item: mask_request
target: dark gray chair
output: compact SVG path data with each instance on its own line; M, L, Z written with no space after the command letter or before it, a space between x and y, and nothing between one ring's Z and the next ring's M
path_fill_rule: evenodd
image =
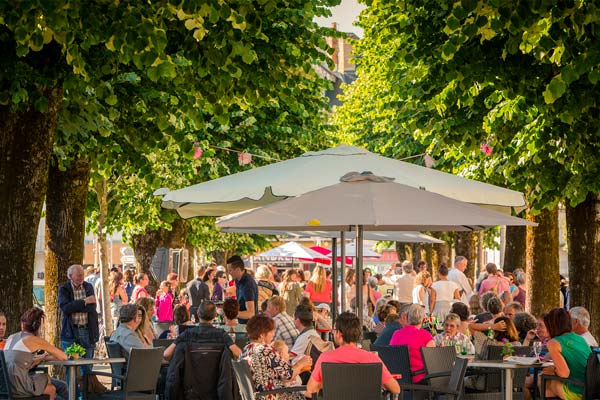
M232 365L233 369L239 389L241 400L253 400L267 396L283 393L302 392L306 390L306 386L298 386L281 388L262 392L254 392L254 387L252 383L250 366L244 358L240 360L232 360Z
M383 396L381 387L382 373L382 365L379 363L358 363L354 364L346 363L321 363L323 383L323 388L322 393L317 395L318 400L381 400Z
M456 358L456 351L454 346L446 346L442 347L422 347L421 352L426 374L425 378L428 384L435 387L443 387L449 383L451 373L453 369Z
M175 342L175 339L154 339L153 342L153 347L162 347L166 348L170 346L171 344Z
M164 348L159 346L159 348L143 349L132 349L129 355L126 374L116 376L111 373L106 373L98 371L90 371L84 377L84 389L87 387L87 376L91 375L106 376L120 379L122 383L120 390L114 390L99 394L91 394L84 390L85 398L88 399L99 399L103 400L112 399L127 400L131 399L140 400L155 400L156 396L156 386L163 356Z
M425 392L439 395L443 394L447 400L455 400L462 399L463 391L463 382L468 363L468 359L459 358L455 358L449 379L447 385L441 386L414 384L406 384L402 385L402 390L409 390L415 392Z
M401 346L385 346L371 345L371 351L376 351L378 355L392 375L401 375L401 378L397 379L400 384L408 383L412 383L412 378L413 374L411 370L408 346L405 345Z
M14 398L11 391L8 375L7 365L4 356L4 352L0 350L0 399L5 400L11 400ZM49 396L45 395L37 396L23 398L19 398L25 400L44 400L49 399Z
M110 366L112 375L116 375L111 380L111 390L115 390L121 387L121 380L115 377L117 376L124 375L126 370L125 364L115 363L111 363ZM114 342L110 341L110 337L106 336L104 337L106 350L109 358L119 358L124 357L123 350L119 343Z

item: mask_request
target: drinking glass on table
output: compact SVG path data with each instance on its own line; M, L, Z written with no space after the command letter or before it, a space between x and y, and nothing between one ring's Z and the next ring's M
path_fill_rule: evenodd
M533 351L535 355L535 357L539 360L542 348L542 344L541 341L534 341L532 347L533 345Z

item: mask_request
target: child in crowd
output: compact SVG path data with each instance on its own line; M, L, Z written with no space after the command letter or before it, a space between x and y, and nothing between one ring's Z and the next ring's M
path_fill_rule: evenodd
M274 340L271 344L273 348L279 355L283 360L289 363L290 359L289 349L286 343L282 340L278 339L279 340ZM302 385L302 381L299 375L293 380L285 382L285 386L298 386Z

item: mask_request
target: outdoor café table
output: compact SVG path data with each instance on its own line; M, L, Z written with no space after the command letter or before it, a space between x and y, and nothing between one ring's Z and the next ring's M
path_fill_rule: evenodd
M43 362L43 365L58 366L64 366L69 377L69 387L68 385L69 400L76 400L77 367L85 365L103 364L106 363L110 364L113 363L126 363L126 358L106 358L100 359L96 358L94 359L80 358L75 360L70 359L63 361L56 360Z
M505 400L513 400L513 370L521 368L529 368L530 366L525 365L521 365L514 363L510 362L506 362L502 360L475 360L469 362L468 366L475 368L488 368L499 369L504 371L504 395Z
M540 368L551 364L542 363L526 364L518 364L518 363L501 360L472 360L474 361L469 361L468 366L474 368L490 368L502 370L504 373L504 400L513 400L513 370L518 369Z

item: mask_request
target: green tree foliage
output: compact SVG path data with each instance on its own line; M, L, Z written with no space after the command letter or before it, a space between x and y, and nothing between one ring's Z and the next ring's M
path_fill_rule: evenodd
M427 147L446 168L527 192L534 209L551 208L564 196L576 205L589 193L599 191L597 176L599 150L597 87L600 53L596 44L599 12L597 2L569 1L562 2L497 0L493 1L464 0L453 2L432 0L412 2L385 2L366 1L369 7L361 17L360 23L365 29L365 36L355 51L361 56L358 82L350 87L340 114L342 130L352 132L350 126L357 127L380 142L402 143L414 138ZM362 105L364 112L357 110L360 99L369 101ZM482 144L489 146L491 155L481 150Z
M320 131L317 114L326 103L322 93L325 84L313 70L313 65L327 60L325 37L328 31L313 24L313 17L328 14L327 8L338 0L280 1L253 0L190 2L100 2L31 0L16 2L0 1L0 104L2 139L1 157L31 159L35 157L40 161L24 171L23 181L43 182L50 156L49 144L56 142L55 157L67 169L68 159L89 155L95 173L107 178L129 174L133 170L152 185L157 183L147 162L149 154L177 143L177 152L191 158L194 141L226 142L228 138L208 135L222 126L225 132L234 124L232 117L242 115L250 127L252 118L268 115L275 130L280 129L279 135L269 139L270 150L276 150L278 139L293 135L300 143ZM7 197L0 221L15 221L2 233L6 238L0 251L0 280L14 282L14 276L7 273L19 264L24 276L31 276L34 245L34 228L22 234L16 226L36 226L44 193L36 187L36 202L30 201L31 192L19 192L20 199ZM10 311L17 314L31 303L24 294L31 292L31 284L26 277L11 285L2 296L25 299ZM36 119L42 121L35 132L41 139L23 144L15 140L23 126ZM17 164L1 163L0 178L8 175ZM17 218L7 215L20 204L29 204ZM11 193L11 180L0 179L2 193ZM262 127L256 126L251 130L257 137L262 135ZM245 139L240 136L229 142L243 144ZM59 136L54 135L58 118ZM17 246L27 250L15 252Z

